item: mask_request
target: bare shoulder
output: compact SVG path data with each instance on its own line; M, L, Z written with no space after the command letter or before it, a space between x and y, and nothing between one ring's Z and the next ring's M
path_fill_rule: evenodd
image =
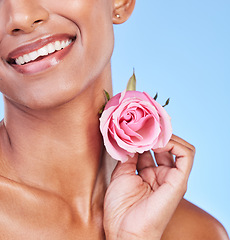
M167 227L162 237L162 240L229 240L228 235L221 223L216 220L216 219L206 212L183 198Z
M35 188L31 188L1 176L0 177L0 240L15 239L13 240L30 239L37 240L41 239L45 240L52 239L58 240L63 239L76 239L71 236L76 235L75 231L76 227L72 228L72 214L67 204L63 201L51 193L47 193Z

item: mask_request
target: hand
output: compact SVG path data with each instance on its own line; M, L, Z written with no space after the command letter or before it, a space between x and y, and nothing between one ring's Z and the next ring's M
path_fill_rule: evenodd
M133 240L138 239L153 240L160 239L168 223L187 189L188 178L192 167L195 151L194 147L179 137L173 135L167 146L161 149L154 150L155 157L158 167L155 164L149 151L141 155L137 155L133 158L124 163L119 162L114 170L111 178L111 182L107 190L104 203L104 227L107 240ZM138 175L135 174L137 169ZM173 156L175 156L175 161Z

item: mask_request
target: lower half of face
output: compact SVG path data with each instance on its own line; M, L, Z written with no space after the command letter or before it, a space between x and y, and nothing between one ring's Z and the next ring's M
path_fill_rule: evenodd
M114 41L113 38L112 13L112 1L104 0L79 0L59 1L51 0L47 1L37 0L35 6L39 7L46 10L49 16L46 20L38 25L35 30L28 33L19 32L16 34L5 34L1 33L0 50L1 59L0 62L0 90L6 97L19 104L28 108L38 109L54 107L65 103L76 97L81 93L89 88L97 82L101 81L110 66L110 59L112 54ZM69 39L65 39L66 45L62 48L46 55L32 60L27 63L20 62L22 58L18 57L10 61L7 58L9 52L17 48L33 41L37 43L40 38L54 38L53 45L58 41L58 37L62 38L69 35ZM5 17L0 17L0 19L7 27L7 18L5 13ZM23 59L27 53L22 51ZM5 7L7 12L7 4ZM13 10L10 14L14 14ZM31 52L34 52L32 48Z

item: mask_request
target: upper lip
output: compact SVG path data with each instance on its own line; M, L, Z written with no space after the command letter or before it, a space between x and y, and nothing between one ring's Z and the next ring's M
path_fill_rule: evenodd
M74 39L77 37L72 35L66 34L58 34L56 35L46 36L27 44L25 44L15 49L8 54L7 58L7 62L8 62L12 59L15 59L23 55L37 50L52 42L57 41L59 41L67 39Z

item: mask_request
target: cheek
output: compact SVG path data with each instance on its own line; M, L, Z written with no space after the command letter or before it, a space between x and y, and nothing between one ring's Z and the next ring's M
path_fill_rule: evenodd
M110 60L112 53L114 45L113 23L112 18L112 0L71 0L64 4L60 2L58 9L56 9L57 13L63 16L73 22L79 30L79 39L82 46L84 59L82 59L83 62L87 61L89 66L92 71L95 65L100 64L104 64ZM82 67L88 67L85 63ZM62 9L62 12L59 10Z
M114 43L114 37L112 19L110 9L108 5L104 4L103 7L92 8L88 15L85 13L88 17L84 19L84 17L80 18L85 20L79 22L79 26L81 30L81 38L84 50L85 56L89 59L90 63L91 69L95 67L96 63L102 65L103 68L105 64L107 64L111 57L113 51ZM100 70L100 66L99 67Z
M4 29L5 31L6 22L9 18L10 16L7 14L5 13L9 12L9 9L7 9L6 3L2 3L4 2L0 0L0 42L1 42L3 35Z

